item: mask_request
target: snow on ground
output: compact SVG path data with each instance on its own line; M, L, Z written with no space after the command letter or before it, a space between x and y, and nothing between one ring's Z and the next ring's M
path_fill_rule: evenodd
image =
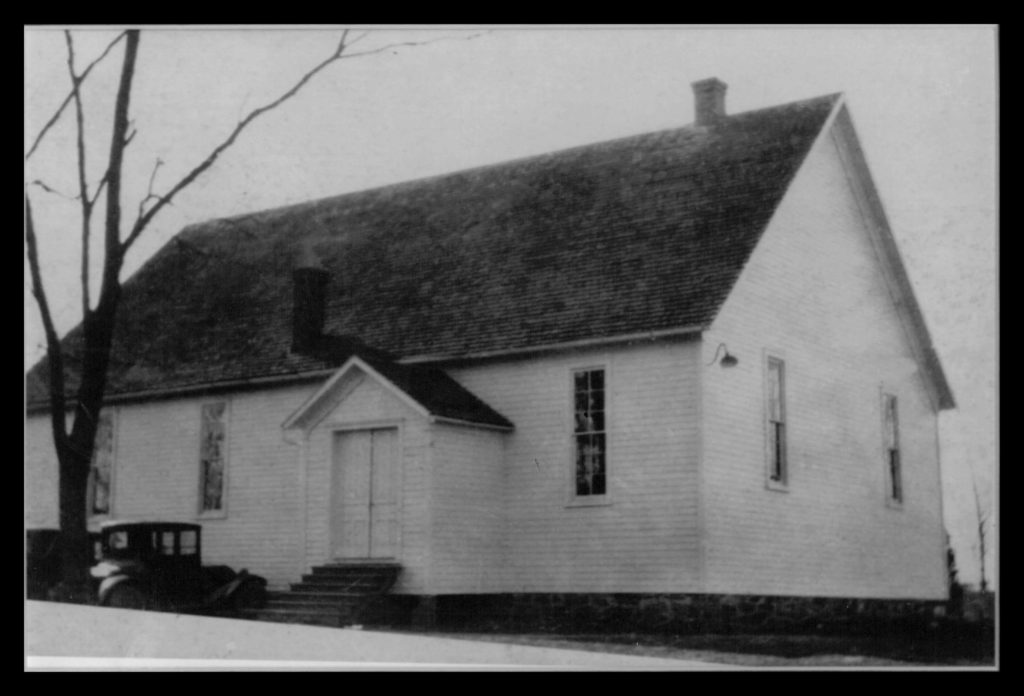
M501 670L513 669L652 670L698 670L727 669L731 666L713 663L417 635L260 622L28 601L25 608L26 669L57 669L187 669L319 669L380 670L384 669Z

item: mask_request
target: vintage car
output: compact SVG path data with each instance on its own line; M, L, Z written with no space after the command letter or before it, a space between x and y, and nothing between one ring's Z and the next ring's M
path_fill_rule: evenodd
M106 522L100 528L100 560L90 571L95 581L98 603L105 606L197 613L220 613L263 606L266 599L266 580L243 569L237 573L227 566L203 566L201 560L201 525L176 522Z
M56 529L27 529L26 534L26 549L27 595L28 599L46 599L50 588L60 580L60 531Z
M62 537L59 529L49 528L31 528L26 530L26 555L27 599L49 599L50 590L61 580L61 549ZM98 533L90 532L89 537L94 563L100 559L100 537Z

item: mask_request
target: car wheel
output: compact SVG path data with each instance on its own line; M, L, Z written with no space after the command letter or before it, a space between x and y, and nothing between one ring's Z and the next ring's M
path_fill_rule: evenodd
M137 586L129 584L122 584L112 588L106 598L105 605L116 608L139 609L146 609L148 604L146 596Z
M266 590L262 583L254 580L249 580L240 585L231 596L231 603L234 609L238 610L253 609L257 609L262 607L266 604L267 595Z

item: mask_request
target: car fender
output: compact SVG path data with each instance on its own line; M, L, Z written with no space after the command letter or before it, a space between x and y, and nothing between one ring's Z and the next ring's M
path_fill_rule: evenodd
M266 579L260 576L250 574L246 569L242 569L238 573L231 581L216 589L209 597L206 603L211 604L226 603L231 602L233 596L242 586L248 583L256 583L265 589L267 583Z
M111 590L116 587L125 583L133 582L135 580L130 575L118 574L109 576L101 581L98 592L98 599L100 604L104 605Z

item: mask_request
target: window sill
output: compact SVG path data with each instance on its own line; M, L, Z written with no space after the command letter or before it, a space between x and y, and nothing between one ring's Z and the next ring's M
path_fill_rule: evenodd
M566 508L589 507L600 507L612 505L613 501L607 496L594 496L588 497L573 498L568 501L565 506Z
M767 479L765 483L765 488L772 491L788 493L789 491L789 487L788 483L776 481L769 479Z
M904 503L902 500L898 500L891 498L886 498L886 507L890 509L902 511L904 507Z
M226 511L207 511L198 514L196 519L201 520L215 520L226 519L228 515Z

